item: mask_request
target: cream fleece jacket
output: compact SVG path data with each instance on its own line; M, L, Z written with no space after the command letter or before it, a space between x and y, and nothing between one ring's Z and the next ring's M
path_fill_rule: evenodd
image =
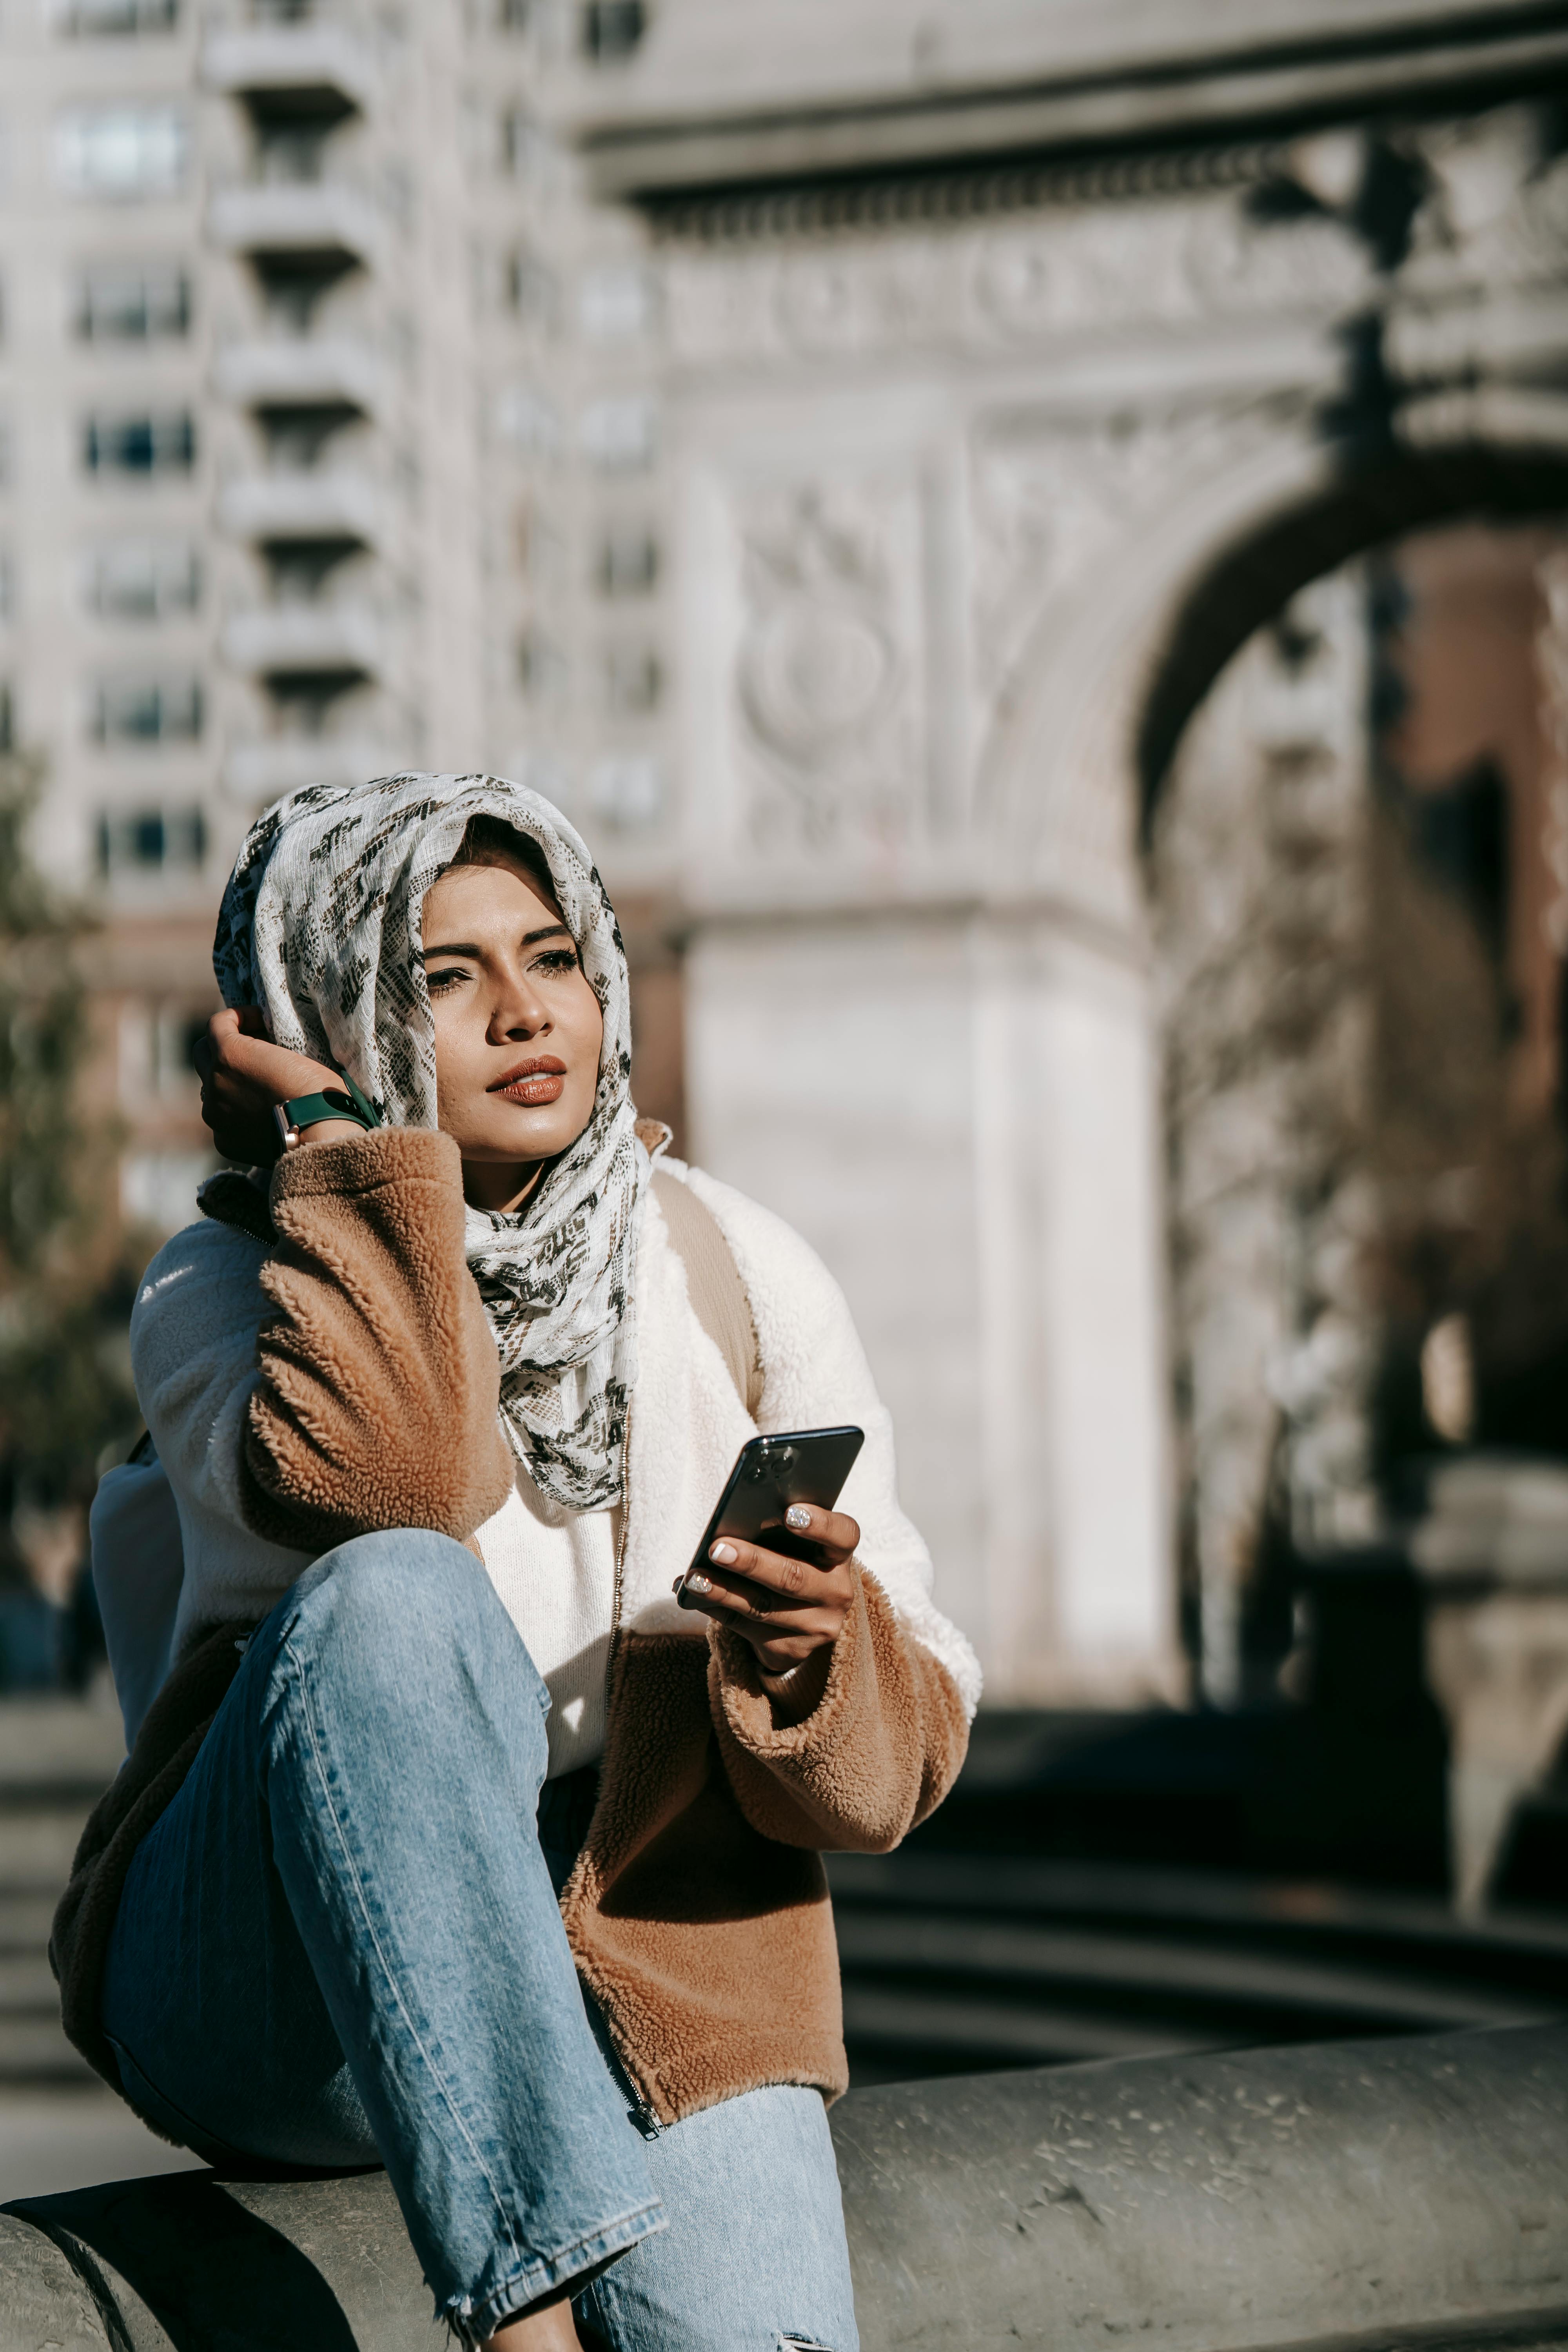
M700 1171L664 1159L660 1166L689 1184L722 1227L748 1289L764 1381L756 1423L745 1412L717 1347L697 1318L654 1192L647 1190L637 1275L638 1373L630 1414L622 1622L627 1630L707 1643L707 1622L675 1606L670 1586L690 1559L739 1448L753 1432L858 1423L867 1438L841 1500L863 1528L858 1560L885 1593L904 1629L947 1670L971 1716L979 1696L979 1669L966 1642L931 1605L930 1554L897 1502L893 1434L841 1291L807 1244L771 1213ZM316 1554L266 1540L247 1520L244 1448L250 1402L258 1385L258 1336L276 1306L260 1283L271 1245L233 1226L203 1220L174 1237L149 1265L132 1320L132 1361L139 1398L178 1507L185 1568L170 1645L174 1664L185 1656L214 1624L260 1619ZM614 1514L574 1515L551 1510L524 1475L477 1534L486 1566L552 1696L551 1772L595 1759L602 1746L614 1593Z

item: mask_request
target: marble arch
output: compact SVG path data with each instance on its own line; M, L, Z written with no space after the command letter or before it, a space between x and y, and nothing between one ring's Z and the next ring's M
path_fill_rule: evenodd
M664 0L638 57L557 104L605 202L637 220L660 292L668 646L678 697L673 917L688 943L688 1077L694 1149L806 1231L847 1285L902 1433L910 1506L933 1539L943 1601L974 1635L998 1698L1122 1698L1177 1686L1159 1098L1140 825L1186 720L1234 648L1300 584L1395 529L1468 509L1563 503L1568 447L1568 159L1539 77L1568 70L1568 34L1544 21L1529 61L1458 0L1364 0L1354 27L1321 0L1258 0L1259 65L1213 59L1212 10L1072 0L998 15L983 0L945 10L942 76L903 88L894 11L845 0L817 37L786 11L756 10L746 58L723 49L709 0ZM1005 18L1016 73L980 37Z
M1479 513L1502 519L1568 509L1568 398L1494 391L1489 399L1445 397L1412 403L1374 463L1346 464L1343 449L1321 437L1276 431L1238 462L1233 453L1203 473L1158 483L1085 581L1077 577L1042 608L1016 667L1024 688L986 749L978 806L1013 893L1040 890L1094 931L1106 969L1117 966L1122 1049L1142 1073L1157 1071L1161 1048L1143 942L1145 879L1140 846L1185 725L1232 655L1301 588L1380 542L1415 527ZM1163 1231L1159 1172L1151 1165L1147 1186L1121 1192L1122 1231L1113 1236L1102 1217L1089 1245L1100 1265L1147 1253L1151 1223ZM1163 1279L1155 1276L1155 1303L1142 1317L1145 1339L1162 1308ZM1136 1130L1136 1105L1123 1099L1123 1132ZM1070 1309L1059 1300L1053 1315L1058 1330Z

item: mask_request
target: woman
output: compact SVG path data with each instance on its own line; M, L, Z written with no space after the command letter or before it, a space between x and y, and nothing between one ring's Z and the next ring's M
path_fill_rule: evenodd
M137 1390L178 1510L184 1565L166 1679L80 1852L54 1948L72 2038L153 2125L218 2161L387 2168L438 2308L466 2343L679 2352L857 2342L825 2102L846 2084L831 1922L818 1849L886 1850L942 1798L961 1762L978 1683L969 1650L930 1604L928 1556L896 1504L890 1433L839 1292L800 1239L753 1203L660 1158L668 1135L635 1119L625 956L605 892L575 834L544 801L497 778L416 775L294 795L252 829L224 897L203 1105L221 1152L256 1167L210 1180L197 1223L153 1259L132 1323ZM673 1593L748 1434L852 1421L868 1437L838 1510L803 1513L814 1562L717 1543L685 1607ZM701 1310L691 1219L745 1282L752 1417Z

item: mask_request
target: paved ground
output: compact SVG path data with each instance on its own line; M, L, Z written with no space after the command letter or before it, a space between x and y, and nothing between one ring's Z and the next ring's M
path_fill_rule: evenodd
M39 2195L112 2180L199 2168L198 2159L155 2138L117 2097L101 2086L58 2086L32 2090L14 2089L0 2093L0 2204L26 2195Z

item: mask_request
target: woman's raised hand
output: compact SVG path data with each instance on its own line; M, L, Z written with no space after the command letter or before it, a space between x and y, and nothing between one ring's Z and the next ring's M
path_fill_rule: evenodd
M795 1503L784 1515L791 1534L810 1549L805 1559L721 1536L710 1547L703 1570L688 1575L680 1590L683 1605L696 1608L733 1631L752 1646L769 1687L781 1676L791 1676L790 1687L773 1693L783 1703L814 1705L825 1681L832 1646L840 1636L854 1592L848 1564L860 1539L860 1528L847 1514Z
M266 1165L279 1158L281 1144L273 1113L276 1105L342 1084L341 1076L331 1067L272 1043L266 1035L263 1015L258 1007L222 1010L209 1020L206 1036L196 1045L192 1058L202 1084L201 1110L220 1156L245 1165Z

